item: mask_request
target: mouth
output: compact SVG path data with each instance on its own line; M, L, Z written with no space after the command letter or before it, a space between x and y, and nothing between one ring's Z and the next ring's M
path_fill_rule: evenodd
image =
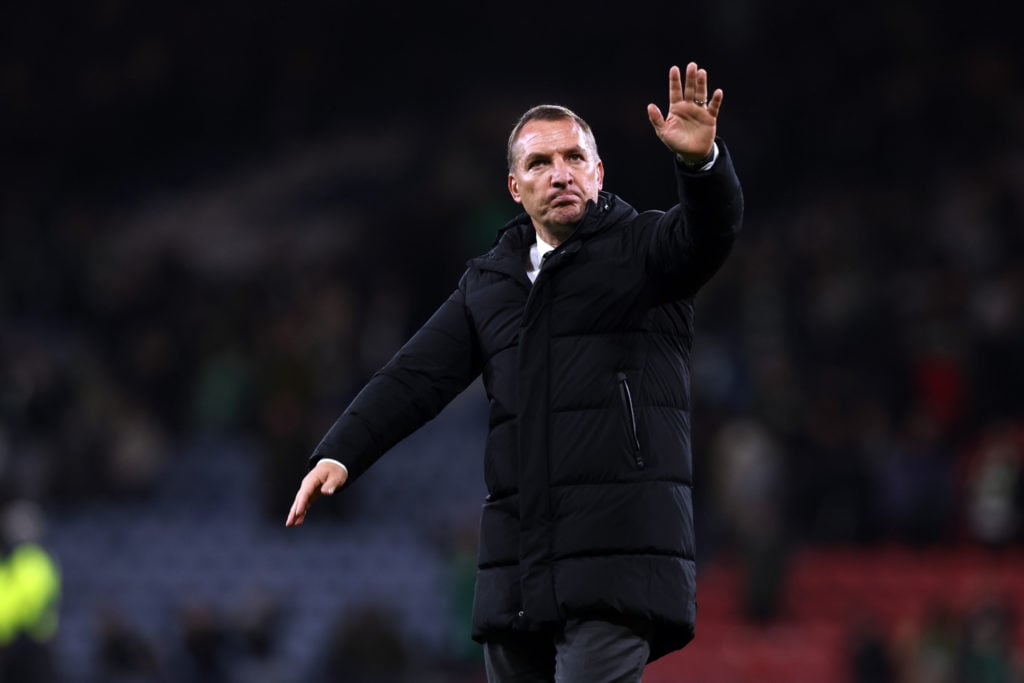
M549 200L549 204L553 207L557 207L575 204L578 202L579 198L576 194L569 192L561 193L555 195Z

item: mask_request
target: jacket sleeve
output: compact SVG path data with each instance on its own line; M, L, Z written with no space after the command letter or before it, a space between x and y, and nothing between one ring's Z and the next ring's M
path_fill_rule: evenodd
M311 467L322 458L333 458L345 464L349 474L346 486L358 479L375 461L396 444L432 419L479 375L481 367L475 333L464 308L464 295L461 284L432 316L369 381L330 428L308 460Z
M658 216L646 245L646 268L655 284L666 298L676 299L692 295L712 277L726 259L741 228L744 208L742 190L728 150L721 139L716 139L720 156L708 171L690 170L677 161L676 168L679 203L668 211Z

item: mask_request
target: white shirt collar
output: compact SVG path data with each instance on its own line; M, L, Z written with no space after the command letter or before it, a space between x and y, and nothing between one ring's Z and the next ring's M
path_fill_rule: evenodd
M544 255L552 251L555 247L547 243L537 235L535 243L531 247L529 253L529 267L527 270L527 274L531 281L535 281L541 265Z

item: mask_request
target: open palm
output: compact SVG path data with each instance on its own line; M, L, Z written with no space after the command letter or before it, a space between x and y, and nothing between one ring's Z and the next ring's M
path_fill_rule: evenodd
M652 103L647 106L648 115L657 135L667 147L687 162L696 163L704 159L711 153L717 129L717 118L723 98L723 91L717 88L708 100L708 78L705 70L691 62L687 65L684 83L678 66L671 66L669 74L669 106L667 116L662 114L658 106Z

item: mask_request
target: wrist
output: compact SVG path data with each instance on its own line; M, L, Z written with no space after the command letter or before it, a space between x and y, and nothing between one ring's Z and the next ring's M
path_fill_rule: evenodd
M706 154L702 156L684 155L680 153L676 153L676 157L679 162L689 167L699 168L706 165L714 160L714 147Z

